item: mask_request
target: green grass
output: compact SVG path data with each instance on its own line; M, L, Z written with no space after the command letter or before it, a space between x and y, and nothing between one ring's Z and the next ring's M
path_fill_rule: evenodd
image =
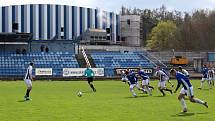
M23 81L9 82L0 82L0 120L3 121L70 121L215 121L215 100L214 89L208 90L205 82L204 90L198 90L199 81L192 81L194 88L194 93L196 97L207 101L209 105L208 109L200 105L191 103L187 99L188 111L187 113L180 113L181 109L180 103L177 99L177 96L180 90L175 94L171 95L167 92L167 97L161 97L161 93L155 89L153 92L153 96L149 97L148 95L139 93L136 89L139 98L133 98L127 85L119 81L96 81L94 82L97 92L93 93L85 81L57 81L53 82L49 81L39 81L33 82L33 89L31 95L33 101L23 101L23 97L26 89L25 85ZM78 90L85 92L81 98L76 95ZM150 83L157 88L157 81L154 81Z

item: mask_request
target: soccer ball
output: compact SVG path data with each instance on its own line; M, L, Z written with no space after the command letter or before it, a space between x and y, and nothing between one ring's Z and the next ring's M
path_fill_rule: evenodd
M81 97L83 93L80 91L78 91L77 96Z

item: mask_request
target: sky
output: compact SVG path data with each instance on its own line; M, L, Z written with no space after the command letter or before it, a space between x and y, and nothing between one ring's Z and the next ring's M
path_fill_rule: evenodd
M215 9L215 0L0 0L0 6L16 5L27 4L53 4L70 5L84 7L95 8L99 8L106 11L114 12L119 13L120 9L122 5L129 8L134 8L134 7L143 9L147 8L148 9L152 9L162 7L160 6L165 5L169 11L174 9L185 12L191 12L197 9Z

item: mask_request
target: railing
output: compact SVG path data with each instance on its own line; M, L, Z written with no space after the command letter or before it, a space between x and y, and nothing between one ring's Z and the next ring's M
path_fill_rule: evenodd
M144 55L143 56L149 60L150 60L150 62L154 64L156 66L161 66L167 68L167 65L166 65L160 60L154 56L149 53L150 52L145 51L145 55L143 52Z

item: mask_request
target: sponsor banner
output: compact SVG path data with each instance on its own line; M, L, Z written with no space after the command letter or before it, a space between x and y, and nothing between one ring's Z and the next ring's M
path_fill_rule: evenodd
M116 70L116 74L119 75L121 75L121 73L123 70L127 70L128 69L130 71L131 70L135 70L133 71L137 72L138 68L117 68L114 70ZM151 68L143 68L144 72L147 74L153 74L153 69Z
M63 68L63 77L78 76L83 76L84 72L86 68ZM104 76L104 68L92 68L93 72L94 70L95 76Z
M42 76L51 76L52 74L52 68L36 68L35 71L35 75Z

